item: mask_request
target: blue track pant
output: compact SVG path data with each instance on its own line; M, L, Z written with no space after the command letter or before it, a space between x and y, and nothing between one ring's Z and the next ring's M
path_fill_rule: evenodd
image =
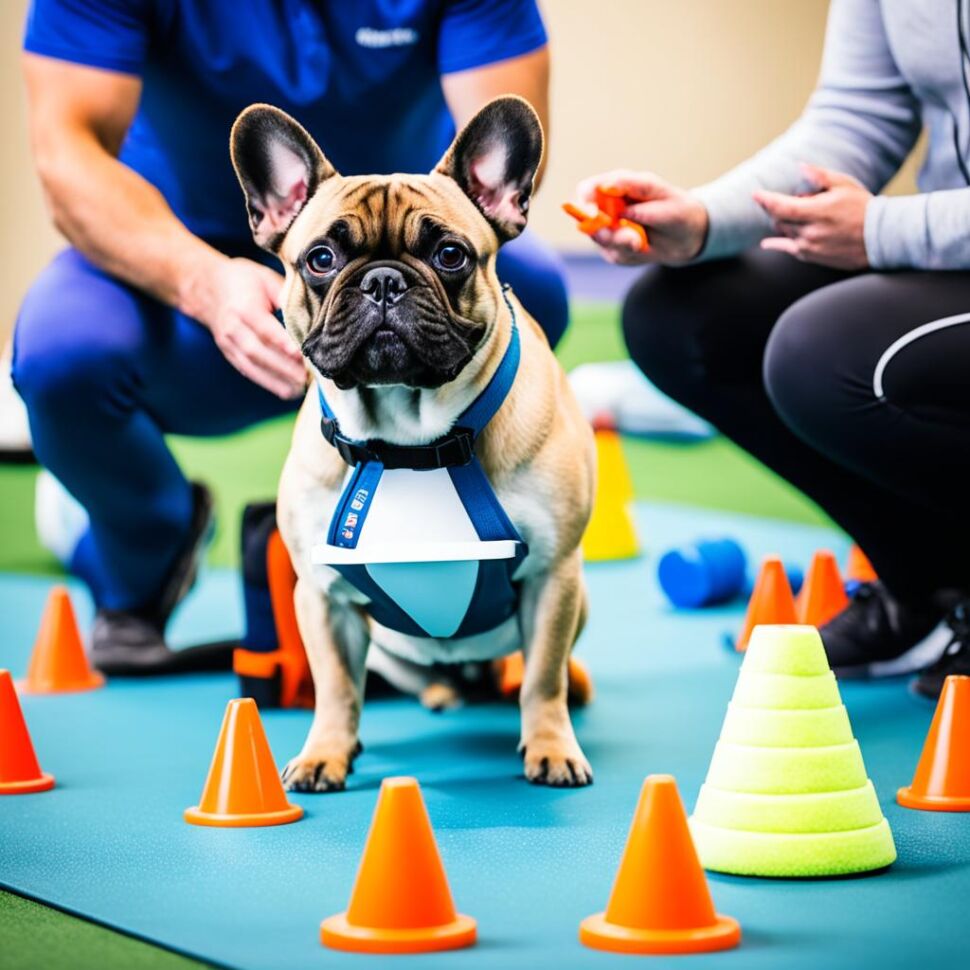
M298 402L283 402L243 377L224 359L205 327L100 271L71 248L57 256L36 281L24 300L15 329L13 378L28 410L36 456L86 508L91 525L74 550L70 568L89 584L97 605L116 610L151 605L184 539L191 516L191 489L164 441L165 433L195 436L224 435L296 409ZM569 309L560 259L528 231L500 251L498 271L555 344L566 328ZM232 253L260 258L252 250Z

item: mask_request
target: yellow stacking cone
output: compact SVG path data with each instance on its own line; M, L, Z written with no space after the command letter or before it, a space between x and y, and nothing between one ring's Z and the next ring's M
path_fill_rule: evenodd
M757 626L751 638L710 768L691 819L691 829L702 864L706 869L741 875L791 877L843 875L883 868L896 859L893 838L866 770L817 631L810 626Z
M631 506L634 495L632 483L626 463L618 433L614 429L602 427L595 431L597 462L597 486L592 515L583 539L582 545L584 557L587 561L601 561L627 559L639 555L639 545L632 514Z

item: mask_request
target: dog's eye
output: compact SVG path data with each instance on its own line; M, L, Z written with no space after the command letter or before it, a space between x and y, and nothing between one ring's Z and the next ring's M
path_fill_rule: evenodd
M468 255L463 248L453 243L446 243L437 249L433 258L434 263L440 268L450 273L464 268L468 260Z
M335 255L333 251L330 247L323 245L313 247L306 255L305 260L306 265L312 274L321 276L327 274L333 269L335 261Z

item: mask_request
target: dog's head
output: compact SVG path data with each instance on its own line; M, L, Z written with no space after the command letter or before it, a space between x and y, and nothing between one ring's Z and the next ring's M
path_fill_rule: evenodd
M286 113L266 105L252 105L238 117L231 134L232 159L246 198L252 231L257 244L281 257L287 272L284 306L285 324L317 371L343 388L394 384L433 389L455 379L489 335L502 299L493 264L498 247L524 229L535 173L542 155L542 130L533 108L519 97L502 97L486 105L462 130L431 175L340 176L308 133Z

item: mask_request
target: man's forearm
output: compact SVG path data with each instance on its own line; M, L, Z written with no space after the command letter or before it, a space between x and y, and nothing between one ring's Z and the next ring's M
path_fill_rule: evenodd
M55 223L67 239L96 265L167 304L204 321L212 311L212 298L206 283L215 264L227 258L193 234L178 220L159 191L139 175L109 154L92 134L81 132L65 136L60 143L38 152L38 168Z

